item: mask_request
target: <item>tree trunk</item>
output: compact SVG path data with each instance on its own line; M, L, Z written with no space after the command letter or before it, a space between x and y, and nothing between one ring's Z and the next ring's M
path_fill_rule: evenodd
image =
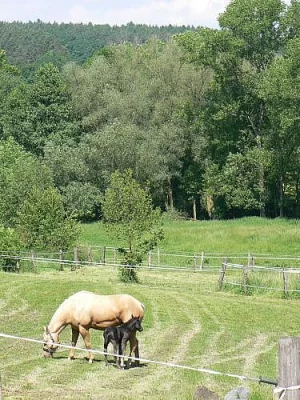
M260 217L264 217L266 216L265 207L265 182L264 167L262 162L259 162L259 186L260 192L259 190L260 210ZM257 146L260 151L262 148L261 137L262 136L258 135L256 137L257 142Z
M283 218L284 216L284 183L282 174L280 175L279 190L279 214L280 218Z
M173 193L171 185L171 183L169 183L168 193L167 198L167 208L172 211L174 210L174 204Z
M213 196L207 195L206 200L206 208L210 219L213 219L214 207L214 201Z
M299 218L300 214L300 188L298 182L296 182L296 218Z
M197 200L193 199L193 219L194 221L197 220L197 214L196 205L196 201Z

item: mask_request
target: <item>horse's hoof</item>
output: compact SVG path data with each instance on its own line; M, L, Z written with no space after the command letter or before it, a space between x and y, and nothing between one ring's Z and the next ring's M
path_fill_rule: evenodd
M89 359L89 364L92 364L93 362L93 360L91 359Z

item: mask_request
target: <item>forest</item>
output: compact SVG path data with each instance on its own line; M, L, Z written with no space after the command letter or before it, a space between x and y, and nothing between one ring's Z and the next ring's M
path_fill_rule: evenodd
M299 218L300 214L300 22L300 0L292 0L288 6L282 0L232 0L218 19L220 29L185 27L151 27L131 24L121 27L100 26L77 24L47 24L40 21L27 23L0 22L0 226L13 229L23 224L33 223L33 215L47 215L47 211L55 202L57 222L64 214L78 221L93 221L101 218L101 199L115 171L124 172L130 170L138 183L149 188L154 206L194 219L224 219L248 216Z

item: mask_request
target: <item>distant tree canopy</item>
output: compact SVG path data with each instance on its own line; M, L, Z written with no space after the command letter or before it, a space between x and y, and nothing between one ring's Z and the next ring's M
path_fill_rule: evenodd
M25 77L30 77L36 69L46 63L52 63L61 68L66 62L73 61L82 64L97 51L100 49L113 44L120 44L126 42L138 44L143 44L152 37L167 41L172 35L194 28L190 26L150 26L142 24L135 24L131 22L125 25L117 26L104 25L75 23L45 23L39 20L30 23L0 21L0 48L6 51L9 62L19 67Z
M300 9L298 0L292 0L288 6L281 0L232 0L219 18L220 29L177 27L150 27L131 24L121 27L99 26L78 24L0 23L0 45L6 52L0 51L0 138L3 143L13 139L27 155L18 168L13 157L5 159L14 183L28 171L30 180L41 185L45 178L36 178L37 162L41 171L50 171L52 183L62 197L66 211L82 221L102 218L101 201L116 171L121 174L130 169L133 177L144 188L147 182L154 205L164 210L177 210L187 216L195 218L230 218L248 215L300 217L300 133L299 113L300 105L299 58L300 50L299 31ZM4 188L8 176L2 173L2 186L7 193L7 199L1 198L3 224L10 226L15 217L13 210L19 201L23 186L10 186L11 192ZM35 47L30 54L25 39ZM13 61L19 55L18 63Z

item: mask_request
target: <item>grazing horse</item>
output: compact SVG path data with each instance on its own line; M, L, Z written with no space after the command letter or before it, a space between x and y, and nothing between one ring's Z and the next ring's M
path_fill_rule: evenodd
M44 340L43 352L45 357L52 357L58 346L59 342L59 336L67 325L71 325L72 333L72 347L75 347L80 333L83 338L86 348L91 349L90 333L89 329L103 330L108 327L120 325L130 320L134 314L142 321L144 315L145 307L142 303L133 297L127 294L101 295L86 291L80 291L67 298L57 309L47 327L45 327L43 340ZM135 358L139 358L138 340L136 338L136 331L133 331L130 339L130 356L134 352ZM71 349L68 357L71 361L74 357L74 349ZM92 352L89 352L89 363L93 362L94 356Z
M124 369L124 359L126 347L127 343L134 332L139 331L140 333L143 329L141 325L140 317L134 317L132 314L132 318L127 322L119 326L115 327L110 327L106 328L103 334L104 340L104 345L105 359L106 365L108 365L107 358L107 348L109 343L112 343L113 347L114 354L117 354L121 357L115 357L116 364L118 368ZM130 359L129 359L127 364L128 368L130 364Z

